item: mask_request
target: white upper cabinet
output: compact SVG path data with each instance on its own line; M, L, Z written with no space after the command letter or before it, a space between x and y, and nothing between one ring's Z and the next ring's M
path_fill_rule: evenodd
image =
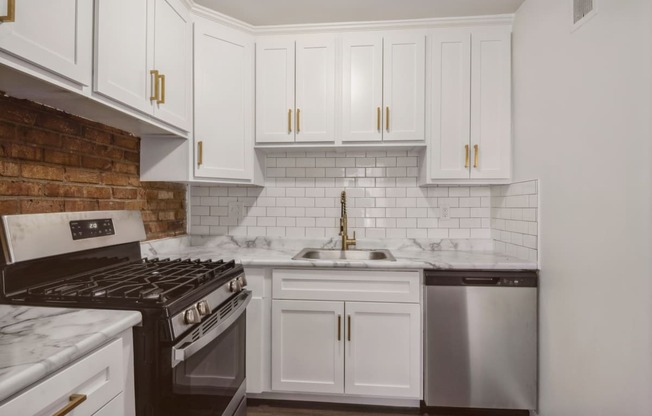
M259 40L256 45L256 143L329 142L334 141L335 121L335 39L327 35L307 35L296 40L289 38L269 38Z
M342 40L342 142L395 141L423 141L425 137L425 37L419 33L383 34L345 34Z
M179 0L149 0L137 2L126 0L116 0L109 2L96 0L96 44L95 91L117 102L141 111L184 131L190 131L191 115L190 95L191 77L190 66L192 41L188 10Z
M373 34L369 35L361 34L344 36L342 43L343 82L342 119L342 140L362 142L369 141L381 141L383 130L382 124L383 90L383 41L382 36Z
M294 94L295 72L295 50L294 40L279 40L257 41L256 46L256 141L268 143L273 142L279 143L288 142L294 142Z
M425 37L421 35L404 34L396 35L384 37L384 74L383 91L385 110L384 126L385 130L383 140L388 141L403 141L424 140L425 136Z
M253 179L254 150L253 145L253 97L254 45L252 36L233 30L203 19L197 19L195 26L195 137L196 146L194 177L249 180Z
M159 72L160 80L160 99L154 102L155 115L158 119L188 131L192 120L191 113L191 94L192 28L186 6L176 0L156 0L154 15L154 61L153 68Z
M153 60L153 39L147 28L152 25L148 18L154 2L150 1L113 0L109 2L96 0L95 4L96 10L96 49L95 90L100 93L121 103L146 113L152 113L152 105L150 99L150 66ZM129 9L129 13L124 12Z
M92 27L93 5L92 0L0 0L4 7L0 7L0 13L5 16L0 22L0 49L24 60L83 86L90 86L92 69ZM11 4L14 10L8 10Z
M471 97L471 143L473 151L473 162L471 172L471 178L485 179L504 178L509 178L511 174L511 32L504 29L486 29L481 31L474 31L472 36Z
M490 183L510 179L511 172L511 31L508 26L494 28L442 29L432 31L428 38L430 141L422 171L421 183Z
M455 31L447 30L442 30L432 34L429 38L431 78L430 92L431 100L431 135L429 148L430 156L430 174L433 178L454 179L469 179L470 149L470 125L471 51L471 32L464 30Z

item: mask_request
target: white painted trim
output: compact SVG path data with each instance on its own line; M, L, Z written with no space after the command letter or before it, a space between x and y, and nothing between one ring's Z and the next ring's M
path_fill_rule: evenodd
M252 393L247 393L248 397L256 399L271 400L283 400L311 402L336 403L361 405L384 406L396 407L417 408L420 406L420 401L413 399L390 398L347 395L339 395L313 394L295 393L263 392L258 394Z
M188 4L190 4L190 10L193 15L202 17L218 23L223 24L235 29L242 30L250 34L254 34L256 27L242 21L200 5L194 2L194 0L183 0Z
M310 24L284 25L253 26L256 35L285 34L319 32L331 32L385 30L408 29L424 29L482 25L489 26L497 26L512 25L514 18L514 14L505 14L501 15L477 16L442 18L412 19L362 22L353 22Z
M218 12L198 4L193 0L181 0L189 6L193 14L212 20L255 35L279 35L286 34L339 32L346 31L392 30L401 29L422 29L485 25L489 26L502 25L513 25L514 14L437 18L413 19L379 21L327 23L315 24L275 25L266 25L256 26Z

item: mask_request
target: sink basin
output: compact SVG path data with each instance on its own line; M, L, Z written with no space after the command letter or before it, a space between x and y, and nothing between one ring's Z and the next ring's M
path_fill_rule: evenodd
M345 251L334 249L325 249L305 248L291 259L296 260L338 260L361 261L396 261L396 260L389 251L384 249L366 250L354 249Z

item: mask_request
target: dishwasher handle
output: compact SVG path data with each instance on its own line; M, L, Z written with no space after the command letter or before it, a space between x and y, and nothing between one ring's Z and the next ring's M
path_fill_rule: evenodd
M499 277L465 277L461 279L463 283L468 286L488 286L497 285L501 282Z

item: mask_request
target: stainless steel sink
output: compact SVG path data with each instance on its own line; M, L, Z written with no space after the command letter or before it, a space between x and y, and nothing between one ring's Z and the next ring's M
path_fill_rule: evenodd
M338 260L361 261L397 261L388 250L384 249L367 250L355 249L343 251L342 250L332 249L305 248L291 259L296 260Z

